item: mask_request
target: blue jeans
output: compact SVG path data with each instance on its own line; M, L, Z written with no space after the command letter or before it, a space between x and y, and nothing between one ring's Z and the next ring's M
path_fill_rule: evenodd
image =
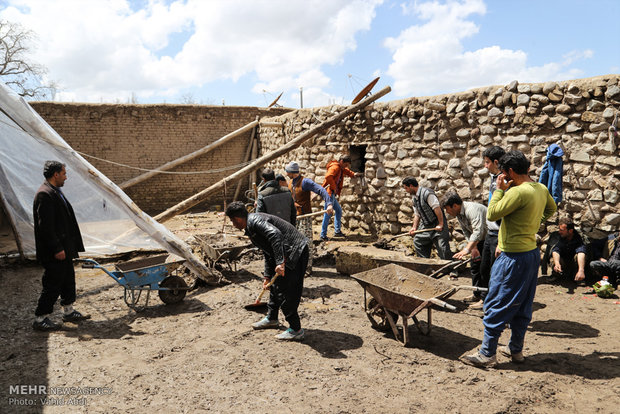
M538 248L527 252L517 253L510 253L502 252L492 266L488 293L484 301L484 337L480 351L482 355L489 357L495 355L499 338L507 323L509 323L512 333L508 346L513 354L522 351L525 333L532 316L532 306L536 289L538 270L540 263L540 253Z
M331 200L334 212L334 227L335 233L341 232L341 225L342 211L341 207L338 202L337 197L334 192L331 194ZM330 220L330 216L326 213L325 213L323 218L321 232L319 237L323 238L327 237L327 228ZM325 203L325 210L327 207L327 203Z

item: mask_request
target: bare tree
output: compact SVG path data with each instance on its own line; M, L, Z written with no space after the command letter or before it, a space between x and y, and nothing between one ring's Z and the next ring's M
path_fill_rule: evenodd
M43 76L48 72L45 67L29 61L28 56L36 36L34 32L26 29L19 24L10 22L5 20L0 20L0 79L22 96L32 98L46 98L49 94L53 100L58 87L54 82L48 86L42 84Z
M181 104L192 105L196 105L197 103L192 92L186 92L188 93L184 93L181 97Z

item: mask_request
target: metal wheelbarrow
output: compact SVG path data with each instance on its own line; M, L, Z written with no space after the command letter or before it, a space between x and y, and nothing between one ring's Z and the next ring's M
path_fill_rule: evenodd
M83 263L81 268L93 268L102 270L124 288L124 301L131 308L137 311L143 310L148 304L151 290L157 290L160 298L165 304L173 304L182 301L190 288L183 278L173 273L186 260L179 260L167 262L168 254L164 254L144 259L134 260L116 264L115 267L116 271L110 271L92 259L76 259ZM140 307L137 305L143 290L147 292L144 306Z
M253 246L251 243L241 245L220 247L214 247L204 238L200 236L196 236L196 237L200 243L200 246L204 254L203 258L208 266L213 268L218 262L225 262L231 271L236 271L236 261L249 249Z
M393 263L375 269L351 275L364 289L364 300L366 314L374 328L380 330L386 330L391 329L395 337L400 340L400 337L396 323L400 315L402 319L402 339L403 345L407 345L409 340L407 319L412 318L417 328L422 334L427 335L431 333L432 321L431 310L433 306L450 311L456 311L456 307L444 301L459 290L485 291L488 289L469 286L455 286ZM426 329L423 328L416 315L427 308L427 318ZM372 297L367 297L367 291Z

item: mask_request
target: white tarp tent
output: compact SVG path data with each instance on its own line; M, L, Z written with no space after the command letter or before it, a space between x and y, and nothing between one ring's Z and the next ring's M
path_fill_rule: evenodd
M44 180L42 169L46 160L57 160L65 164L68 178L63 191L73 205L83 237L86 250L83 256L112 254L133 250L149 250L161 248L186 259L188 267L208 282L214 282L219 276L193 255L187 245L171 233L168 229L140 210L125 193L76 152L20 97L0 81L0 201L13 230L20 253L25 257L34 258L35 250L32 207L35 192Z

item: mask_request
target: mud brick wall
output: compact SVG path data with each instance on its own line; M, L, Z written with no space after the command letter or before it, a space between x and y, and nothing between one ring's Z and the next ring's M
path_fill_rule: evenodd
M77 151L120 164L147 169L153 169L203 147L231 132L255 120L256 116L267 117L284 113L289 109L265 109L249 107L183 105L131 105L36 102L30 105ZM248 131L205 155L196 158L171 170L175 172L194 172L233 168L214 173L185 175L160 174L126 189L126 193L147 213L156 214L206 188L220 179L234 172L234 167L242 162L251 135ZM117 184L141 174L143 172L84 156L87 160ZM223 204L223 193L215 194L203 203L204 207ZM227 199L231 199L234 194L235 187L227 189ZM242 191L247 189L247 178L243 183Z
M400 233L410 229L413 210L410 198L401 187L401 180L408 175L416 177L421 184L434 189L440 197L455 189L464 199L486 203L489 184L489 173L484 167L481 155L484 149L494 145L523 151L532 161L531 176L537 180L544 165L547 147L553 143L561 143L568 153L564 157L563 196L559 215L569 217L588 232L595 227L605 232L616 231L620 225L620 159L618 153L619 139L609 130L620 109L619 75L609 75L572 81L525 84L514 81L507 85L486 87L455 94L416 98L373 104L346 119L320 136L316 136L288 155L269 165L280 172L289 160L298 161L306 175L320 183L324 178L326 163L341 153L352 154L354 169L364 172L364 179L345 179L345 187L340 199L344 212L344 226L350 230L371 233ZM270 120L283 122L283 127L261 127L259 134L263 153L269 151L344 109L341 105L294 111Z

